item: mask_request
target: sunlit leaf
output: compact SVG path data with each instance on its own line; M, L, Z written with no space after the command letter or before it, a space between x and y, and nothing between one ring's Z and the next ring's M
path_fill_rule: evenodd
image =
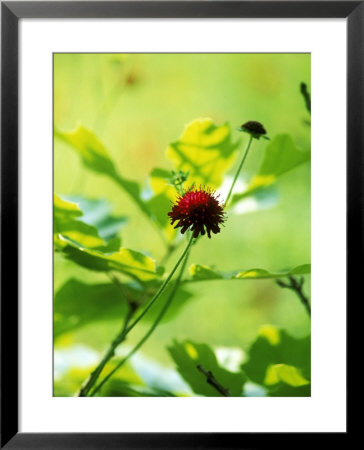
M167 156L172 162L176 170L188 171L190 175L185 185L187 187L194 183L198 186L200 185L207 185L213 188L218 188L222 183L224 175L231 166L235 158L235 151L240 142L233 143L231 133L230 126L226 124L219 126L215 125L211 119L197 119L187 125L186 126L180 138L169 145L167 149Z
M70 279L56 292L54 300L54 335L57 337L62 334L71 331L88 324L101 321L118 320L122 321L128 310L128 303L134 303L141 306L149 300L160 286L160 282L156 282L149 286L144 291L136 286L129 283L115 284L111 283L88 284L75 279ZM184 287L179 287L170 306L161 323L167 322L174 318L180 310L193 295ZM171 283L162 294L156 303L142 319L145 322L153 322L163 306L172 289L173 283Z
M127 218L124 216L116 215L112 214L112 205L104 199L91 199L80 196L73 196L67 198L79 206L83 213L82 221L87 224L96 227L100 236L107 241L116 237L121 229L127 222Z
M245 375L241 372L231 372L221 367L218 362L214 352L207 344L198 344L191 341L178 342L174 341L173 345L167 348L177 366L178 371L191 387L195 393L200 395L216 397L221 395L217 390L208 383L205 375L198 370L197 365L202 366L206 371L210 371L221 386L229 390L231 396L242 396L243 386L246 379Z
M83 215L83 213L80 209L78 205L72 202L66 201L56 194L54 194L54 201L53 205L54 209L54 215L56 219L63 220L69 220Z
M67 143L78 153L81 158L84 165L93 171L107 176L114 180L123 190L130 195L144 213L149 216L149 212L145 204L141 198L140 186L135 182L127 179L120 175L117 170L105 147L93 132L83 126L79 125L74 131L66 132L55 129L55 136Z
M61 234L66 237L84 247L91 248L95 248L104 246L105 242L99 235L97 228L77 219L82 216L82 212L77 204L72 202L67 201L54 194L54 233Z
M285 364L274 364L269 366L268 366L265 377L264 384L268 386L277 384L282 382L291 386L296 387L302 386L310 384L309 380L303 377L299 370L295 367L291 365Z
M248 353L249 360L241 366L249 378L249 379L256 383L269 386L282 382L291 386L297 387L297 383L304 386L303 380L310 380L311 374L311 357L310 336L303 338L296 338L291 336L285 331L269 325L262 327L257 338L251 346ZM288 367L293 366L294 370Z
M107 254L100 251L84 248L59 233L54 239L56 247L65 257L82 266L91 270L100 271L110 271L114 270L138 279L142 281L147 281L157 278L159 274L156 269L155 261L151 258L133 250L125 248L121 248L118 252Z
M200 281L216 279L232 280L237 279L257 279L280 278L292 275L299 275L310 274L311 270L311 264L306 264L295 267L291 270L277 273L272 273L264 269L257 268L241 271L225 272L221 272L205 265L194 264L189 267L189 272L191 276L191 281Z
M310 151L303 151L295 145L290 135L285 134L275 136L273 140L267 145L262 163L258 172L257 175L252 178L244 192L236 194L232 197L231 206L246 198L251 196L257 192L261 192L276 181L283 174L309 161L311 157Z
M55 129L55 135L67 143L77 151L83 162L88 168L96 172L102 173L116 179L118 177L114 164L109 155L106 149L99 139L89 130L83 126L79 125L75 130L67 132L63 132L59 130Z

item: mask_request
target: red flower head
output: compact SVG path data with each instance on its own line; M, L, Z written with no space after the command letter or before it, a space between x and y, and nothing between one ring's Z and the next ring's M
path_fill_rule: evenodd
M178 221L174 228L182 227L181 232L183 235L189 227L193 233L193 237L197 238L199 234L203 235L207 232L208 237L211 238L211 231L216 234L220 232L219 224L222 224L225 220L224 205L219 203L213 192L209 189L206 190L201 188L189 190L179 197L173 206L172 211L168 213L171 219L172 226L176 220Z

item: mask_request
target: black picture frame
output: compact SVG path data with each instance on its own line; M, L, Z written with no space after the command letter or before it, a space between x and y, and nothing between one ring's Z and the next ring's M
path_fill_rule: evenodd
M1 2L1 190L1 448L18 449L65 449L196 448L256 448L271 444L271 439L279 437L281 445L307 441L311 436L307 432L298 437L296 433L287 434L253 433L46 433L18 433L18 271L18 170L18 44L19 20L23 18L259 18L345 18L347 22L347 225L347 300L356 298L363 267L363 207L364 131L364 1L153 1L109 1L36 2ZM340 440L349 436L348 432L336 434L335 438Z

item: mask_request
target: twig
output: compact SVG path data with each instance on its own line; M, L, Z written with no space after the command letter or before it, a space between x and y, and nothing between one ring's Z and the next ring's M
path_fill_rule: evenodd
M301 81L300 87L300 91L304 99L306 108L311 115L311 97L309 92L308 92L306 83L302 82Z
M297 295L301 301L305 308L309 316L311 317L311 308L310 306L308 297L304 294L303 289L304 279L302 276L298 279L292 276L287 277L289 278L290 283L285 283L284 281L280 280L276 280L276 282L280 287L284 288L288 288L294 291Z
M197 368L206 378L207 383L211 385L214 388L222 395L226 397L232 396L231 395L228 389L222 386L214 376L211 371L207 371L200 365L196 365Z

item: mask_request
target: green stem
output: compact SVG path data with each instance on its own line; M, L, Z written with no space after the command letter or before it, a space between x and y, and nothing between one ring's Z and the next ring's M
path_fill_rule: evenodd
M227 197L225 203L226 207L227 206L229 201L232 194L232 192L236 182L244 163L249 151L253 138L252 134L251 136L250 134L249 140L242 159L239 166L237 171L235 175L231 186Z
M87 396L91 389L92 389L106 364L114 356L117 346L122 342L123 342L128 334L136 325L148 311L162 293L188 252L193 240L193 234L191 237L185 249L172 270L155 295L139 316L128 326L131 316L127 318L121 331L112 342L107 352L99 364L86 381L76 396Z
M114 356L117 346L124 340L126 336L125 332L133 314L134 314L135 310L133 307L129 307L129 310L124 322L122 329L110 345L109 349L108 349L103 358L95 369L89 376L85 381L76 396L79 397L83 397L87 396L90 391L95 384L98 378L106 365L110 359Z
M170 280L173 276L182 261L188 252L193 241L193 234L191 234L191 236L185 249L178 260L174 267L166 279L152 299L140 315L133 321L131 325L127 327L126 333L129 333L141 319L148 311L161 294Z
M148 331L143 337L136 345L115 367L95 388L90 394L90 396L94 396L101 388L113 375L117 371L140 349L149 338L156 328L159 323L162 319L167 311L177 291L181 281L187 262L189 254L190 246L188 252L184 260L177 278L170 294L165 304L154 322Z

